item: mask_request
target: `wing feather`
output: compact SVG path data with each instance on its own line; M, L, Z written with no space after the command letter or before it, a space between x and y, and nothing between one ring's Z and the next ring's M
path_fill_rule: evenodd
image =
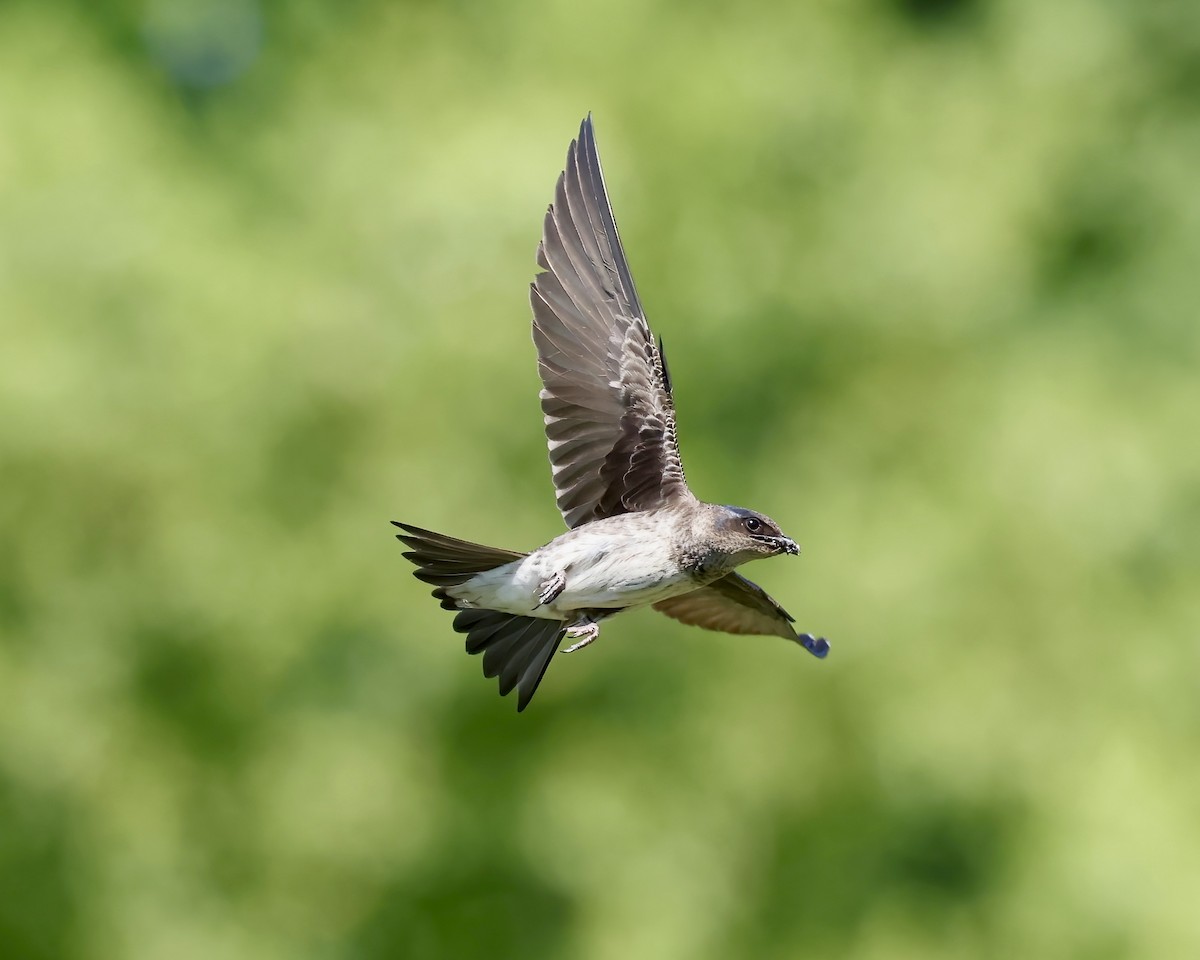
M754 635L773 635L799 641L799 637L792 625L793 619L789 613L756 584L737 573L731 573L706 587L653 604L655 609L685 624L733 634Z
M572 142L546 218L536 260L542 269L531 286L533 337L538 350L542 405L558 505L569 527L600 518L647 509L690 496L677 446L674 407L663 352L647 324L618 234L602 174L590 116L583 121L578 139Z

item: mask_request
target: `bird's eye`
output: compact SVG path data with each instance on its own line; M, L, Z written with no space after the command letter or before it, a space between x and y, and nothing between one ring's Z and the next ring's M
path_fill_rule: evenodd
M758 518L752 517L744 519L744 525L748 532L752 533L758 533L762 528L762 523Z

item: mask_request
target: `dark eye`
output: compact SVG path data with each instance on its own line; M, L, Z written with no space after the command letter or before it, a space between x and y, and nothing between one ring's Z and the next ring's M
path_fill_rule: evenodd
M753 534L759 532L762 528L763 524L757 517L749 517L744 520L744 525L747 531Z

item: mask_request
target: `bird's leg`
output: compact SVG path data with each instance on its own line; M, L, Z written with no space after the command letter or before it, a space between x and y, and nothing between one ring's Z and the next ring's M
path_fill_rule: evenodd
M567 626L565 636L579 641L564 649L562 653L570 653L583 648L594 641L599 636L600 625L589 617L581 616L579 619Z
M557 571L539 585L538 606L550 604L562 593L566 585L566 581L562 572Z
M805 633L798 635L797 639L800 644L813 655L822 660L827 654L830 648L828 641L823 638L815 638L810 634Z

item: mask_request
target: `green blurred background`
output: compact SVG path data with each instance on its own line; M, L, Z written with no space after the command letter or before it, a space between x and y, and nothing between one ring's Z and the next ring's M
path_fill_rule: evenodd
M9 2L0 8L0 950L4 958L1014 958L1200 957L1200 388L1200 5L1132 0L855 0L846 4L260 2ZM403 560L388 519L525 550L560 533L540 426L527 294L542 215L579 119L590 108L641 297L671 353L685 462L699 495L766 510L803 544L804 555L747 571L834 648L823 664L779 640L712 635L643 611L614 622L586 653L556 659L530 711L516 716Z

